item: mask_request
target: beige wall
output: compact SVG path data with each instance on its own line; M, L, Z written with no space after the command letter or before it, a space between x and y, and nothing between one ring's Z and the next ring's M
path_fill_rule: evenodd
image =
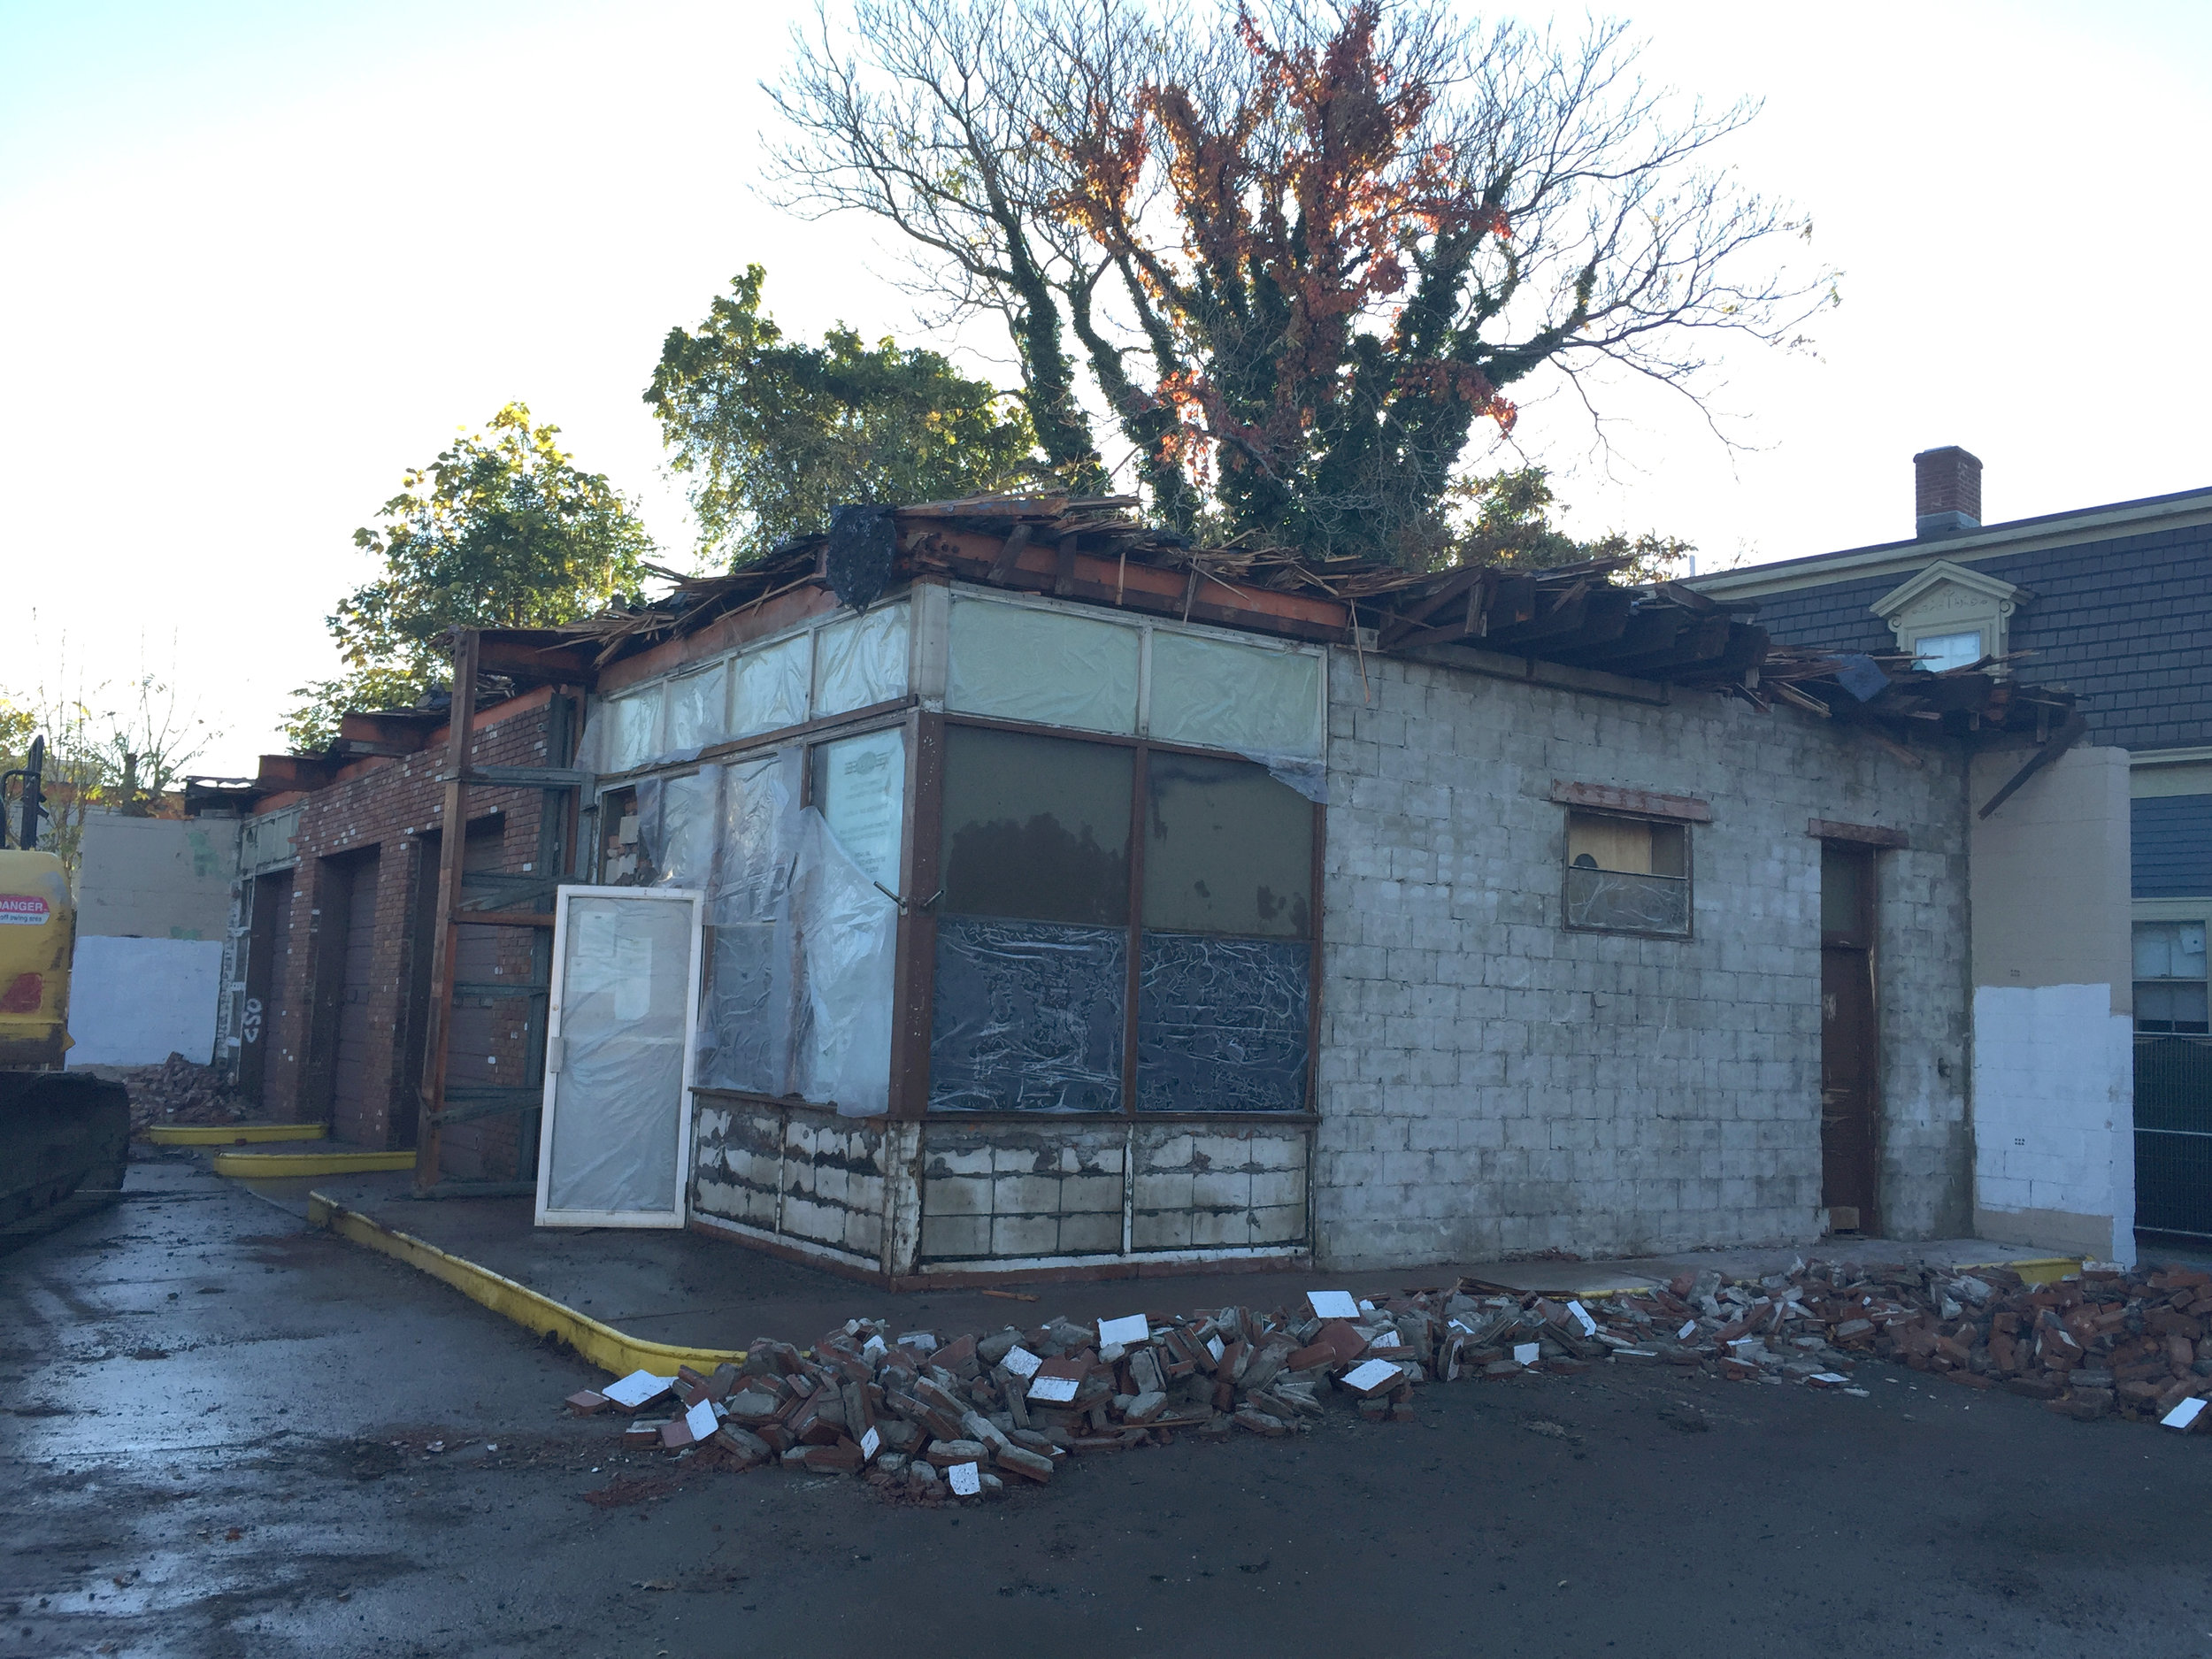
M1974 1035L1975 1223L1979 1237L2131 1263L2134 1205L2132 1125L2129 755L2119 748L2073 749L2030 780L1989 818L1970 819ZM1972 762L1970 801L1978 812L2035 752L2025 746L1984 752Z
M231 885L237 872L237 818L164 819L93 812L85 818L77 895L80 935L222 941L228 925Z

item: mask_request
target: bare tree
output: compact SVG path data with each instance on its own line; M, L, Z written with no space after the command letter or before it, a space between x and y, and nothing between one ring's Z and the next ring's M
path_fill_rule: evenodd
M1509 430L1517 411L1506 390L1548 369L1600 411L1594 373L1608 365L1681 391L1702 410L1717 334L1786 343L1832 292L1825 274L1792 280L1773 252L1809 227L1709 159L1756 113L1747 103L1711 112L1646 86L1623 24L1596 22L1571 42L1514 23L1479 29L1411 0L1271 0L1145 9L1128 0L1019 0L1003 10L942 0L862 0L843 30L818 17L774 96L797 135L777 157L794 205L873 213L910 240L918 281L956 312L995 310L1019 349L1025 392L1049 459L1077 472L1098 464L1067 341L1073 334L1095 392L1134 451L1155 509L1171 521L1335 552L1430 557L1445 533L1440 504L1478 419Z

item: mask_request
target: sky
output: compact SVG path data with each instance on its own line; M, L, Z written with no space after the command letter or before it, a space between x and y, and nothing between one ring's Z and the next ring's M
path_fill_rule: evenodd
M835 322L921 341L893 249L858 220L798 221L760 193L761 147L775 123L757 82L775 73L797 5L529 0L142 4L0 0L0 547L18 607L0 693L164 677L211 736L194 772L250 775L302 683L337 670L322 619L370 571L350 538L416 465L512 399L559 426L579 461L635 497L661 543L680 556L693 529L640 395L670 326L691 324L747 262L768 267L767 306L788 332L811 338ZM2198 315L2212 224L2196 204L2212 111L2212 8L2197 0L1731 8L1669 2L1614 7L1646 41L1647 76L1715 104L1753 96L1764 111L1730 157L1749 184L1812 214L1815 258L1840 271L1841 307L1821 317L1812 353L1731 348L1711 389L1732 448L1679 399L1623 391L1608 451L1563 397L1524 395L1518 454L1549 465L1576 531L1657 529L1694 541L1703 570L1909 536L1914 451L1958 442L1984 458L1989 521L2212 484L2204 398L2212 345Z

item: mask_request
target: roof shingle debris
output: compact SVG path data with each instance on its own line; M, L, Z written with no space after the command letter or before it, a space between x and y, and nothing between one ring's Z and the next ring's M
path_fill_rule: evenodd
M895 578L937 574L981 585L1311 641L1453 661L1455 651L1532 659L1736 696L1763 710L1778 701L1839 721L1932 724L1956 733L1992 727L2047 731L2074 706L2067 691L2019 685L1997 661L1934 673L1916 670L1907 654L1839 652L1777 644L1754 619L1756 603L1717 600L1675 581L1631 587L1617 580L1628 559L1599 559L1535 571L1473 565L1424 572L1356 558L1316 558L1287 548L1244 543L1203 548L1134 517L1135 497L1035 495L919 503L893 509ZM839 592L826 535L790 541L755 565L702 577L655 569L672 591L652 603L624 605L558 632L593 647L603 663L810 586L865 605L874 594Z
M1740 1381L1787 1382L1857 1394L1855 1369L1879 1358L1973 1389L2007 1388L2081 1420L2111 1416L2192 1425L2212 1387L2212 1275L2177 1267L2131 1273L2099 1267L2055 1284L2032 1286L2008 1269L1938 1270L1823 1261L1750 1282L1686 1271L1663 1288L1583 1301L1507 1292L1471 1281L1356 1302L1342 1292L1313 1293L1305 1306L1268 1312L1236 1306L1181 1315L1147 1312L1089 1325L1061 1317L1036 1328L949 1338L855 1318L804 1349L764 1337L712 1374L637 1372L566 1402L579 1414L646 1409L623 1433L624 1442L742 1471L773 1463L793 1471L862 1475L887 1496L928 1502L1002 1495L1009 1480L1044 1485L1064 1459L1244 1432L1275 1440L1310 1432L1341 1403L1371 1422L1412 1422L1414 1389L1432 1381L1522 1379L1589 1371L1597 1363L1697 1368Z

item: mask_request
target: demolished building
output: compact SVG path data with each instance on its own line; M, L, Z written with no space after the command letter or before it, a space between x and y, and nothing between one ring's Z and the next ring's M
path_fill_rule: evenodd
M2025 800L2072 700L1981 666L1916 673L1909 656L1777 647L1752 611L1674 585L1623 587L1609 565L1422 572L1184 544L1105 503L1039 496L845 511L831 534L568 631L464 634L458 716L349 717L338 756L273 763L249 844L289 849L252 878L292 891L253 949L292 950L267 1094L334 1117L345 1091L349 954L365 988L354 1051L373 1054L383 1144L402 1143L410 1091L420 1102L419 1182L430 1190L531 1189L547 1221L681 1225L902 1286L1008 1272L1122 1273L1304 1258L1343 1267L1811 1240L1830 1230L1924 1238L1966 1233L1976 1205L1971 941L1985 925L2035 928L2038 885L2067 880L2069 849L2017 849L1996 902L1971 887L1978 754L2021 744L2005 790ZM426 836L497 818L473 860Z

